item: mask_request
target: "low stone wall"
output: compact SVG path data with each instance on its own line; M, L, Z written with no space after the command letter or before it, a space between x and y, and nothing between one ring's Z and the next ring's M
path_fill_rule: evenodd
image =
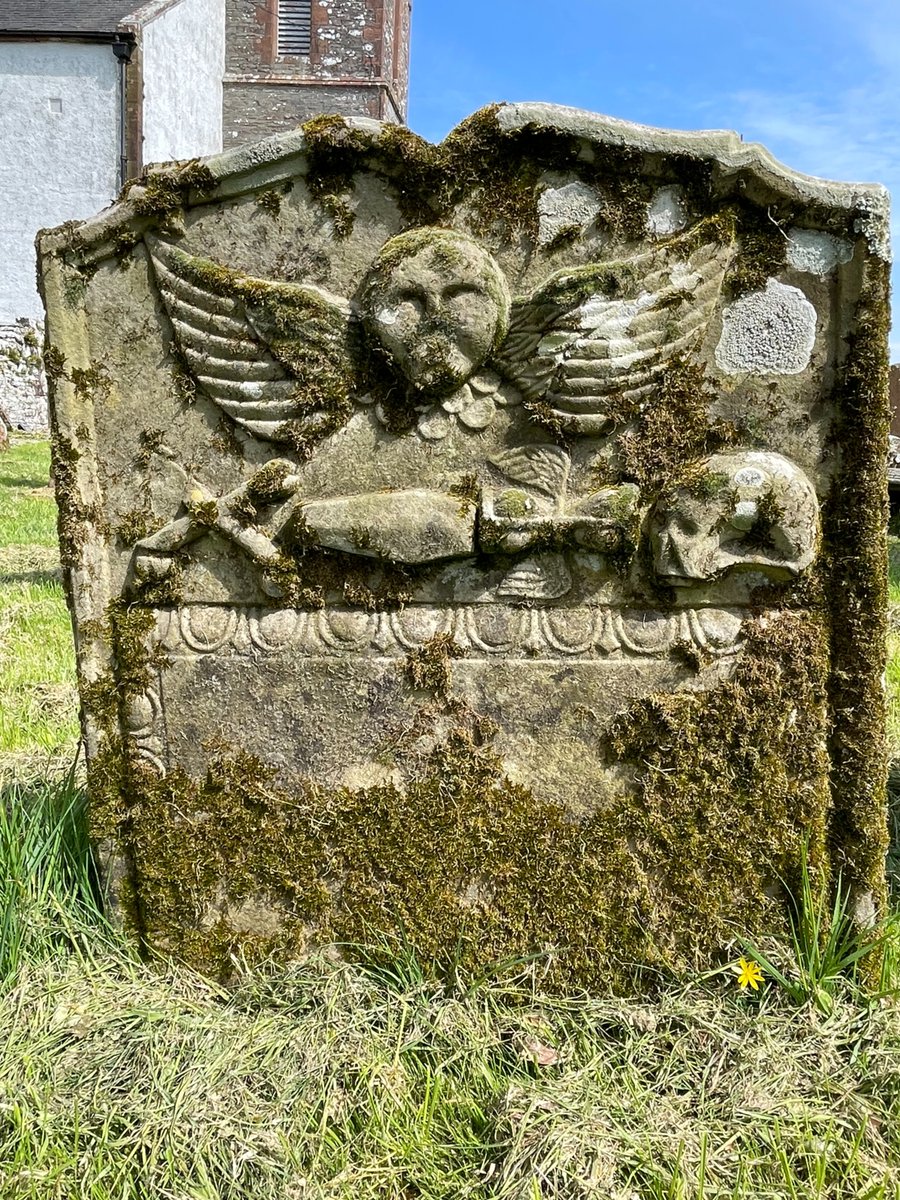
M43 342L43 323L22 318L12 324L0 324L0 419L9 429L30 432L45 431L48 426L46 383L42 366L41 349Z

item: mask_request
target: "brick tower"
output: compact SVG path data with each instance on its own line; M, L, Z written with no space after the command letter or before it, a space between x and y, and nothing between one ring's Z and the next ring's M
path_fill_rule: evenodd
M319 113L369 116L396 123L405 123L407 110L411 0L226 0L226 71L223 84L224 127L223 140L225 149L288 129Z

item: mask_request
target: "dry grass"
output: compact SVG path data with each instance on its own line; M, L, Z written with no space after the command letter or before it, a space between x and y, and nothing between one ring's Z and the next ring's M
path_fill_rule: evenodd
M900 1194L900 1012L893 1001L862 1007L848 995L826 1020L810 1008L789 1009L775 993L758 1004L744 1001L725 978L665 992L655 1001L546 1000L531 983L493 985L455 997L423 982L394 980L325 961L268 976L258 971L228 995L184 971L157 972L111 952L39 961L0 1002L0 1176L8 1181L2 1195L39 1200L104 1200L122 1197L225 1200L411 1200L669 1197L894 1197Z

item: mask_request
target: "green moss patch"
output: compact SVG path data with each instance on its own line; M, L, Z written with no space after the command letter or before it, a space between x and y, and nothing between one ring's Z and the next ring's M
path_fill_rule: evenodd
M885 702L881 682L885 666L887 622L887 493L885 468L889 422L887 338L890 320L887 264L869 265L857 306L845 364L839 373L832 396L837 413L831 439L840 449L840 467L823 514L827 602L831 624L833 668L830 680L831 725L829 743L834 810L831 828L832 847L846 879L858 896L872 895L877 909L884 909L885 899L883 864L888 840L886 789Z
M700 459L735 442L738 434L731 425L713 420L709 412L717 396L702 364L684 356L674 356L654 384L652 402L623 401L610 407L610 417L621 428L614 459L602 458L597 463L600 484L624 480L636 482L645 496L651 497L690 474L690 468Z
M738 251L726 277L726 290L733 296L760 289L786 265L787 230L798 218L797 206L771 199L764 204L733 193L733 180L718 181L710 160L687 153L666 155L664 161L626 146L587 144L585 140L552 128L532 126L505 130L497 119L501 106L494 104L473 113L437 147L401 127L388 126L375 137L352 127L340 116L316 117L304 126L309 155L308 187L334 220L339 238L352 230L352 211L341 217L356 174L370 169L388 178L406 227L447 223L459 206L467 207L474 234L507 243L523 236L535 242L538 229L537 201L547 175L573 175L596 189L601 206L596 223L617 241L632 242L645 238L648 206L657 187L676 184L683 189L688 209L700 220L706 217L737 234ZM803 214L837 235L854 237L851 220L826 210L811 213L807 207ZM565 229L547 251L551 254L574 235Z
M259 760L232 748L211 746L207 774L193 779L177 768L162 778L139 762L126 764L117 828L133 859L139 904L133 919L154 945L166 945L205 971L228 976L235 954L300 956L316 943L369 944L402 931L413 950L440 971L479 971L489 962L543 956L552 988L623 988L709 963L736 935L768 933L784 926L780 883L793 884L806 841L820 888L829 879L825 832L829 801L825 758L827 637L814 617L783 614L748 624L744 654L732 677L706 693L689 690L644 698L622 712L595 748L598 759L618 762L630 773L632 784L596 799L594 813L581 820L509 779L492 743L497 729L453 694L451 666L458 650L449 638L435 638L401 666L396 686L409 688L421 706L404 745L393 750L397 780L362 789L326 788L306 780L287 790ZM141 620L122 612L118 646L133 665L117 692L124 699L150 666ZM110 813L94 816L108 835Z
M128 200L133 189L138 186L143 190L134 199L134 210L140 216L167 216L185 205L193 192L203 199L215 189L216 180L207 167L196 158L171 168L151 169L138 178L127 183L120 198Z
M732 678L709 691L686 690L642 698L614 721L609 744L617 759L634 765L638 792L632 835L654 867L652 877L659 896L654 909L669 912L674 937L699 951L751 930L774 930L781 922L776 893L797 886L802 844L807 843L819 887L827 884L826 828L830 802L825 741L827 726L828 637L823 622L806 614L780 613L745 623L745 649Z

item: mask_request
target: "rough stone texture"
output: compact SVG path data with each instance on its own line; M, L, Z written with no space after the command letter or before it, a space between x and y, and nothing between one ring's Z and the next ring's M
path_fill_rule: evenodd
M329 113L370 117L402 124L407 118L411 1L401 0L314 0L312 7L312 47L309 55L280 56L277 51L278 4L260 5L257 0L226 0L226 73L224 83L224 143L226 147L247 143L293 127L314 116Z
M0 324L0 418L7 428L28 432L37 432L47 429L46 386L42 368L40 350L43 340L43 323L23 320L9 324Z
M632 986L635 971L679 971L714 961L735 936L777 929L806 848L819 890L842 877L861 921L882 906L885 831L883 719L887 280L884 191L798 177L731 133L673 134L539 104L483 109L435 148L393 126L331 118L177 171L153 173L95 221L46 235L41 244L62 551L75 619L95 837L103 853L110 900L143 939L227 975L232 953L302 955L311 944L405 937L434 967L479 971L489 963L538 952L554 986ZM825 272L797 267L781 227L793 224L853 246Z

